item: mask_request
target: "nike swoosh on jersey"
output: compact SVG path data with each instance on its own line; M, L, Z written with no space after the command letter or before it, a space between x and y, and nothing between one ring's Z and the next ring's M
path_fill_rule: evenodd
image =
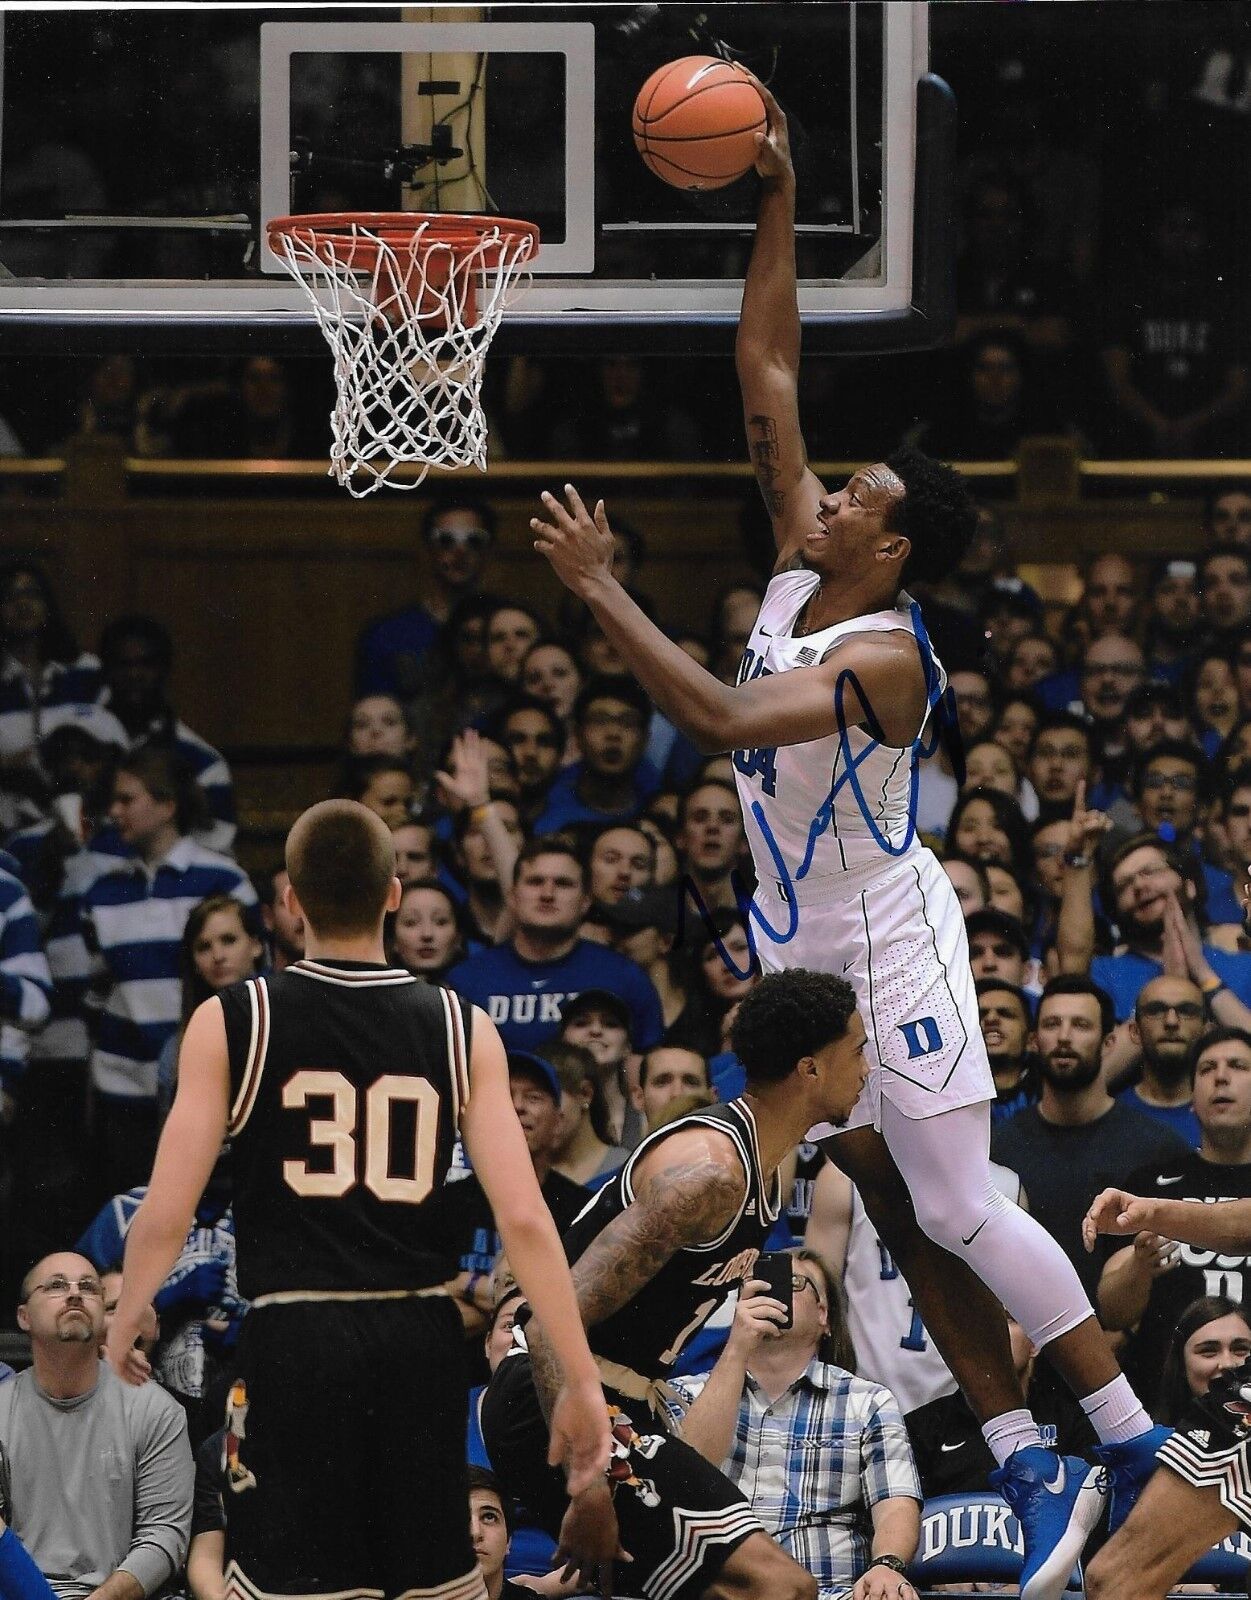
M954 1444L949 1444L943 1443L940 1447L940 1453L952 1453L960 1450L964 1448L968 1441L960 1441Z
M1172 1177L1158 1176L1156 1182L1158 1186L1169 1186L1183 1181L1184 1174Z
M1064 1460L1061 1456L1059 1463L1059 1468L1055 1481L1044 1484L1045 1489L1054 1495L1060 1496L1065 1492L1067 1477L1067 1472Z

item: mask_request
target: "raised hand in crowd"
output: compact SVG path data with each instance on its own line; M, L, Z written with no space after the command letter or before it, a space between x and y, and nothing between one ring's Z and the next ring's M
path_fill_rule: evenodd
M1210 963L1192 906L1183 907L1176 895L1170 892L1166 895L1161 952L1165 974L1189 978L1204 992L1213 1021L1224 1025L1251 1029L1251 1010L1229 989Z
M448 762L449 771L439 770L434 774L441 801L452 812L471 809L490 804L489 768L487 757L480 734L470 727L455 736L451 744Z

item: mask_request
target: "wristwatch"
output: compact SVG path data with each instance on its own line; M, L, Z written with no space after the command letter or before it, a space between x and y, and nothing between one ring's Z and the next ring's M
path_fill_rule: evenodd
M1066 852L1063 857L1064 864L1069 868L1080 869L1088 868L1091 864L1092 859L1089 854L1078 852Z
M870 1566L883 1565L902 1576L907 1576L907 1562L897 1555L891 1554L872 1557Z
M1225 982L1218 975L1214 974L1209 978L1203 981L1200 986L1205 998L1210 1001L1217 994L1226 987Z

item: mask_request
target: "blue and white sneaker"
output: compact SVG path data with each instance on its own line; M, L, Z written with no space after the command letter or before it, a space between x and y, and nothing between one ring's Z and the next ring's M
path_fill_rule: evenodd
M990 1473L990 1483L1001 1493L1022 1526L1024 1555L1020 1584L1020 1600L1059 1600L1103 1511L1106 1493L1106 1473L1076 1456L1061 1456L1041 1446L1016 1449L1004 1466Z
M1156 1469L1156 1454L1173 1432L1171 1427L1158 1425L1128 1442L1098 1446L1092 1452L1108 1471L1110 1495L1108 1534L1115 1532L1127 1518L1147 1481Z

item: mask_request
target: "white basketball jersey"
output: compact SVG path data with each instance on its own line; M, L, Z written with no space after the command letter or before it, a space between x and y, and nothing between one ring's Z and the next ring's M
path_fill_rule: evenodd
M803 870L805 878L825 879L872 864L893 865L908 837L913 758L911 749L876 745L864 728L849 726L844 741L839 732L804 744L734 751L733 756L738 793L758 878L771 881L781 878L773 845L793 878ZM792 636L793 625L820 581L816 573L796 569L778 575L769 583L740 667L738 683L821 662L838 643L859 633L903 631L916 637L909 594L901 590L893 608L856 617L800 637ZM946 688L946 672L930 653L938 679L932 698ZM752 808L760 807L768 833Z
M938 1398L954 1392L958 1386L915 1309L907 1282L880 1240L853 1185L851 1218L843 1280L848 1310L848 1325L857 1359L857 1374L889 1388L905 1415ZM1017 1173L991 1162L991 1175L998 1188L1013 1202L1018 1204L1022 1186Z

